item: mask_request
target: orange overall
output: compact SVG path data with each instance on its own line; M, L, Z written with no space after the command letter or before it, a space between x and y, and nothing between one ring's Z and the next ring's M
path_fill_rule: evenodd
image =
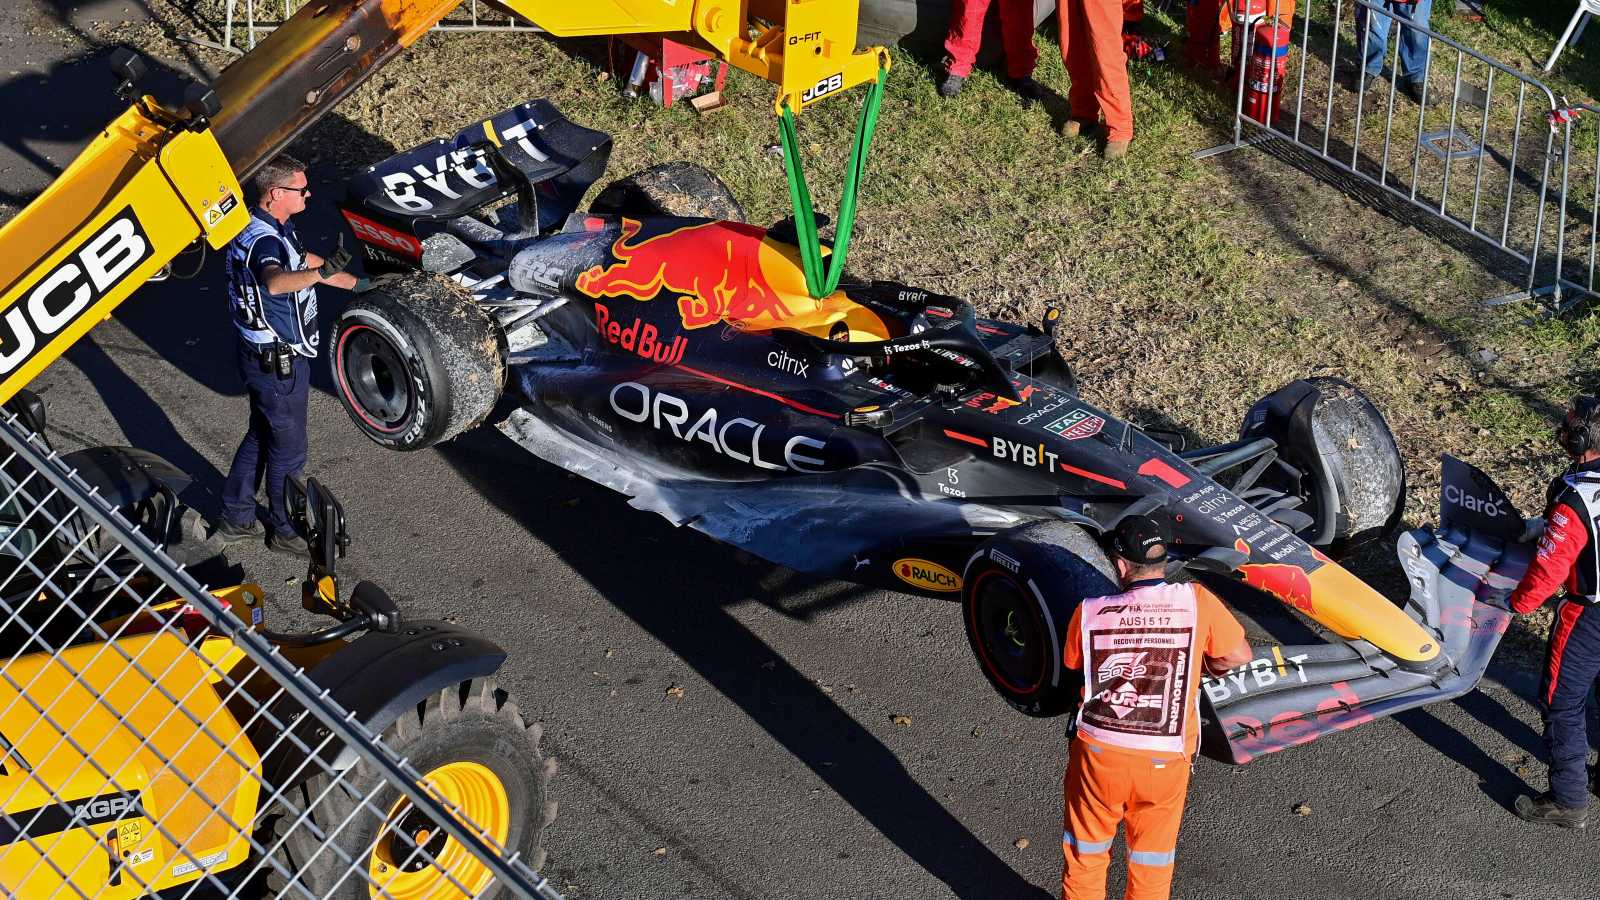
M1133 117L1126 56L1123 46L1124 6L1122 0L1058 0L1057 8L1061 51L1070 79L1068 98L1071 118L1091 126L1103 117L1106 125L1106 140L1113 142L1130 141L1133 135Z
M1084 670L1085 688L1064 781L1063 900L1104 900L1112 844L1119 824L1125 822L1129 861L1125 900L1165 900L1170 894L1177 841L1190 774L1190 762L1199 745L1199 717L1196 699L1203 657L1222 657L1244 644L1244 630L1214 595L1201 586L1152 580L1135 583L1127 593L1085 601L1072 616L1064 643L1064 665Z

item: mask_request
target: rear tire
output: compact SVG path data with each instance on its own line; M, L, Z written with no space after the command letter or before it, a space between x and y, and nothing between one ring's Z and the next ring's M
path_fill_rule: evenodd
M610 183L597 196L590 208L596 214L635 216L664 216L746 222L744 211L727 186L713 173L699 165L679 161L655 165Z
M373 885L398 876L434 885L443 892L452 887L441 870L417 859L402 865L416 851L411 839L425 829L432 837L421 837L422 845L437 861L458 860L448 871L477 896L513 897L500 885L491 894L476 894L489 882L486 868L460 855L467 850L412 807L374 768L361 760L336 783L324 772L286 790L292 807L282 809L274 819L268 848L282 842L275 859L290 875L270 866L266 885L273 896L282 894L366 900ZM416 771L440 784L465 772L472 788L463 793L462 810L471 821L495 833L494 819L505 825L504 834L492 834L508 856L517 853L535 871L544 865L543 832L556 815L556 805L546 799L547 780L555 765L541 757L539 725L527 726L514 702L489 679L479 679L448 687L418 707L407 711L381 735L385 744L399 757L408 758ZM307 809L311 813L298 827L292 825ZM376 790L365 808L361 801Z
M1119 589L1115 570L1096 541L1080 526L1053 521L1030 524L1003 532L986 540L965 567L962 597L963 619L969 644L985 677L1005 701L1028 716L1045 718L1061 715L1075 708L1081 698L1082 675L1062 666L1063 643L1072 613L1084 599L1117 593Z
M336 392L355 425L375 443L397 450L417 450L440 443L484 421L501 395L506 378L506 341L499 328L460 286L445 277L410 275L385 280L377 289L361 294L342 310L335 325L329 357Z

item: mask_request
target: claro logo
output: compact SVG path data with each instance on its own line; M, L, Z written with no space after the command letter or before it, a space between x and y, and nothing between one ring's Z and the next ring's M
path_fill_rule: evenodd
M939 564L917 558L906 558L894 561L893 568L894 574L902 581L915 587L936 592L951 592L960 591L962 584L962 578Z
M1446 484L1443 493L1444 497L1447 502L1488 517L1494 518L1509 515L1497 499L1482 498L1465 492L1458 485Z
M13 373L39 352L50 339L84 314L153 254L147 235L131 207L127 207L89 237L0 314L0 377Z

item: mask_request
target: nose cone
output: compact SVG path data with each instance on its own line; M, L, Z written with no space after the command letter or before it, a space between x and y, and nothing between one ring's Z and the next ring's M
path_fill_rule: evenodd
M1439 641L1426 629L1388 599L1330 559L1308 576L1311 609L1306 611L1308 615L1344 638L1366 640L1408 668L1427 669L1446 661Z

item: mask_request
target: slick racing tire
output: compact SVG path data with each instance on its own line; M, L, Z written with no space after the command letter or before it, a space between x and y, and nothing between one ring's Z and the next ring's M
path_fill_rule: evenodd
M1298 480L1276 473L1262 483L1305 499L1304 510L1314 522L1301 536L1336 558L1397 529L1404 504L1406 485L1404 465L1395 440L1381 412L1363 392L1345 380L1329 377L1315 377L1291 384L1258 402L1246 416L1241 438L1270 436L1279 442L1279 456L1302 473Z
M661 216L722 220L742 223L746 221L744 212L730 190L715 174L696 164L678 161L655 165L610 183L597 196L591 205L591 212L604 215Z
M1005 531L986 540L965 566L962 597L963 619L969 643L985 677L1006 702L1026 715L1044 718L1063 714L1077 707L1081 692L1082 676L1062 666L1063 641L1073 610L1086 598L1109 595L1119 591L1115 570L1096 541L1082 527L1062 522L1039 522Z
M417 810L364 759L335 779L318 767L319 774L287 788L288 800L273 811L266 848L277 847L274 859L266 863L269 894L367 900L371 896L420 897L463 897L451 878L468 891L465 896L516 897L497 883L492 893L482 893L494 878L486 866L427 815ZM543 832L556 815L556 804L547 800L547 783L555 762L541 758L539 725L526 725L516 704L490 679L473 679L447 688L405 713L381 735L385 744L433 785L438 795L454 804L510 856L516 853L536 870L544 865Z
M384 280L376 289L361 294L342 310L335 325L329 357L335 391L353 422L375 443L397 450L417 450L440 443L484 421L501 395L506 380L506 341L499 328L462 288L444 276L421 276L412 274Z

